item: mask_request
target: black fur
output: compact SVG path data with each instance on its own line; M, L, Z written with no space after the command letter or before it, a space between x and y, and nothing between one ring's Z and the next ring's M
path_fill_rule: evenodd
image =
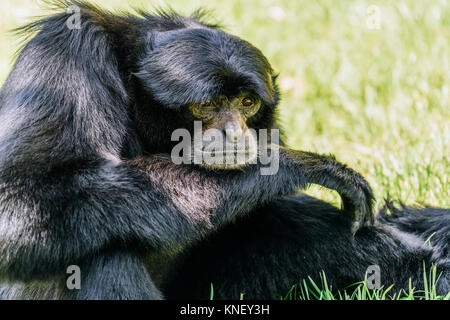
M36 34L22 50L9 77L0 92L0 240L0 280L5 283L0 290L4 298L159 299L166 295L159 290L177 270L179 252L226 224L248 213L255 207L314 183L338 190L343 197L345 210L341 216L343 247L354 241L349 231L352 221L371 219L372 194L369 186L360 175L329 157L284 149L280 153L280 170L276 176L260 176L258 165L232 171L211 171L193 166L175 166L167 156L173 146L170 137L173 130L181 127L190 128L192 120L185 107L188 102L204 100L218 94L232 95L245 89L260 97L263 102L261 110L248 124L251 128L273 128L278 95L274 74L264 56L250 44L202 22L199 15L189 18L172 13L156 15L115 15L81 2L73 2L81 8L81 29L70 30L66 25L69 14L59 13L22 28L24 32ZM68 291L64 286L65 269L72 264L80 265L83 277L81 291ZM60 10L64 11L70 3L60 2Z
M242 292L245 299L278 299L285 296L293 285L310 276L316 284L320 284L319 272L324 271L329 285L335 290L343 289L364 279L367 268L371 265L380 265L381 284L386 288L394 284L391 294L409 288L409 279L416 291L424 289L424 264L428 277L431 266L435 265L440 276L436 289L442 296L450 292L450 271L449 240L450 210L427 208L419 210L407 207L397 208L389 204L393 216L388 214L387 207L381 210L374 226L364 227L353 237L345 231L348 225L339 210L324 202L305 195L277 200L256 210L251 214L227 226L189 250L179 263L177 272L162 285L163 292L171 299L208 299L213 284L215 299L239 299ZM428 243L427 238L434 233ZM346 290L351 293L351 287Z

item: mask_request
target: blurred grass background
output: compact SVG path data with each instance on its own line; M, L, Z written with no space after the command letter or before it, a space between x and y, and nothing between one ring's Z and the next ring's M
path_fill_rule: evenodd
M365 1L235 0L174 0L168 1L104 0L95 2L109 9L151 8L155 6L167 7L167 3L181 13L188 14L200 6L211 10L228 31L249 41L262 50L280 74L279 81L283 99L280 105L280 119L288 135L287 143L295 148L333 154L367 177L375 191L379 206L384 198L399 199L408 204L423 204L450 207L449 189L450 171L449 159L450 125L450 0ZM44 14L38 0L1 0L0 23L0 85L5 80L13 62L13 54L18 46L18 39L8 31L29 21L30 17ZM336 203L337 196L314 187L310 193Z

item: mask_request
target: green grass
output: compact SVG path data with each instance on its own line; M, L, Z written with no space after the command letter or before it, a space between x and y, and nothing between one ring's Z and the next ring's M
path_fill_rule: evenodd
M187 15L199 6L211 9L228 31L250 41L262 50L280 74L279 81L283 97L280 107L280 119L286 131L288 144L294 148L335 154L337 158L363 174L374 188L379 207L385 198L399 199L408 204L450 207L450 172L449 168L450 114L450 1L440 0L369 1L231 0L171 0L169 5ZM28 17L43 14L34 0L3 0L0 15L0 84L5 80L12 64L12 58L18 40L7 31L29 21ZM128 9L132 7L150 7L149 3L164 6L164 1L102 0L97 3L112 9ZM376 5L380 11L380 29L369 29L366 24L368 18L366 12L369 5ZM337 195L315 187L308 192L337 204ZM369 297L363 284L359 284L358 293L347 297ZM325 296L336 298L329 290L321 289ZM306 282L307 286L315 290L315 285ZM411 291L404 296L410 297Z
M378 289L369 289L365 280L348 286L345 290L335 292L328 284L325 273L320 273L320 284L316 284L310 277L306 280L302 280L298 285L294 285L284 297L281 297L281 300L450 300L450 292L444 296L436 294L436 288L439 278L435 267L431 267L428 273L425 270L423 276L425 285L423 290L418 290L412 286L411 281L408 290L401 290L397 292L393 292L393 285L386 287L383 286Z

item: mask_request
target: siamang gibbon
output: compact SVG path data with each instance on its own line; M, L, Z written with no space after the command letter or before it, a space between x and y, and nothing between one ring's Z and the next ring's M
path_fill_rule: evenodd
M397 220L375 219L372 209L373 196L370 187L361 175L329 156L288 149L267 138L267 150L279 153L277 174L261 175L262 163L249 161L261 154L259 129L277 129L276 108L279 98L275 74L266 58L251 44L203 21L201 12L187 18L172 12L126 14L116 15L83 2L60 2L61 12L23 27L20 31L34 35L21 51L13 68L0 93L0 281L0 296L9 299L147 299L208 297L203 286L214 282L218 298L233 298L238 291L246 291L250 298L274 298L306 272L330 271L334 286L364 277L364 271L370 264L379 264L386 279L402 284L411 273L415 284L420 285L421 261L435 264L445 271L442 289L448 288L448 262L443 258L448 230L438 228L440 249L419 245L422 234L402 230ZM220 153L223 163L174 164L170 155L177 144L172 138L173 131L182 128L195 135L194 121L200 121L204 131L215 128L226 140ZM285 198L312 183L336 190L342 196L343 208L339 210L323 202L304 196ZM80 289L70 290L66 287L66 270L69 265L79 265L82 277ZM80 26L73 28L66 23L72 14L64 11L69 6L77 6ZM238 153L245 154L245 161L229 165L227 158ZM422 215L431 225L423 234L435 227L433 215ZM247 142L244 149L236 148L236 138ZM195 157L193 149L184 150L189 159ZM448 211L439 215L441 219L448 219ZM406 241L400 233L416 240ZM206 157L208 151L201 149L200 153Z

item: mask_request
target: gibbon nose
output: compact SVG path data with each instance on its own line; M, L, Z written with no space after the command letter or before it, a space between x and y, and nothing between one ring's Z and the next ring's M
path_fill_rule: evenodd
M243 131L241 127L238 123L234 122L227 122L224 127L224 129L226 137L227 140L232 143L236 143L241 137L243 133Z

